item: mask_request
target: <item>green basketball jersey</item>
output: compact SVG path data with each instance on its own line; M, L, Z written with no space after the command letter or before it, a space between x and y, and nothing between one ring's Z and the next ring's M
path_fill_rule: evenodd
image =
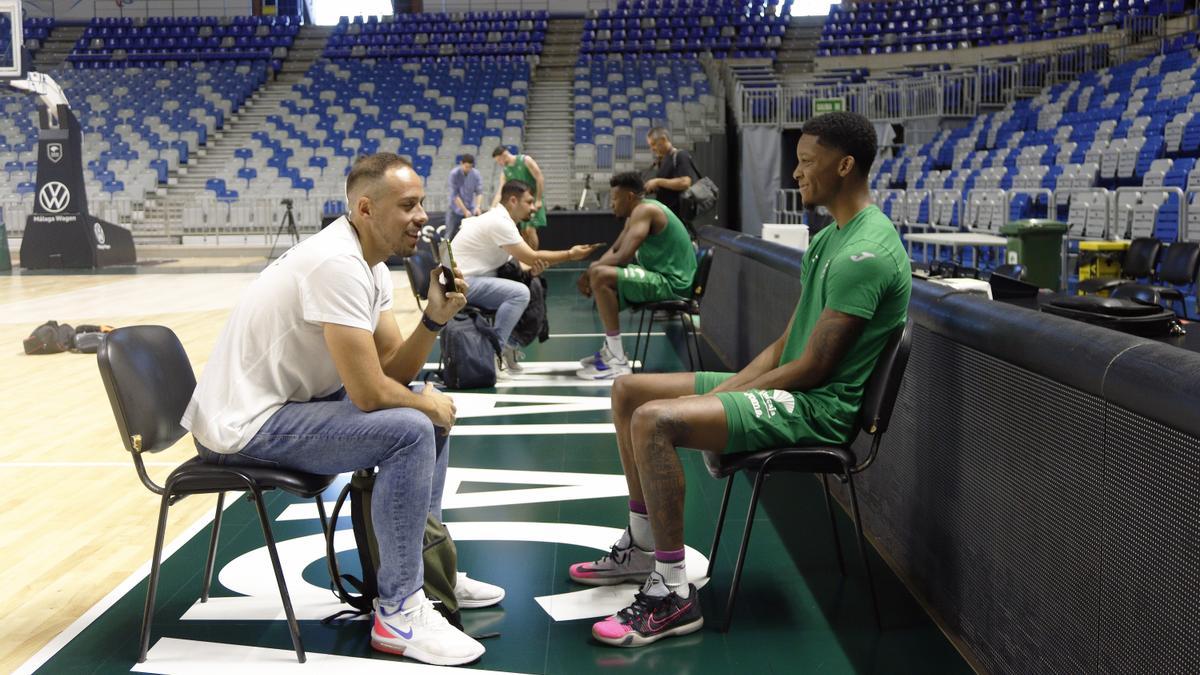
M802 266L802 294L795 311L792 328L780 358L780 366L800 357L821 314L826 308L866 319L867 323L861 336L840 363L826 384L807 393L821 412L837 419L853 438L853 429L865 385L889 336L906 321L911 289L911 270L905 249L892 222L876 206L871 205L861 211L842 227L830 224L815 236L805 254Z
M649 234L636 251L636 260L639 265L662 275L667 279L673 291L678 295L685 298L689 296L696 269L696 253L689 235L681 220L666 206L658 201L649 198L641 200L643 204L650 204L662 210L667 220L667 226L657 234Z
M536 199L543 199L543 195L537 194L537 182L533 175L526 165L526 156L522 154L516 156L515 161L512 165L503 168L504 181L518 180L527 184L533 189ZM544 206L536 212L528 224L535 227L544 227L546 223L546 211Z

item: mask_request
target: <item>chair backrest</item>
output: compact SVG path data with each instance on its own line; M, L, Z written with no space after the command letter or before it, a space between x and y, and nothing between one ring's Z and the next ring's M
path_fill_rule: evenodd
M432 253L425 247L419 245L413 254L405 259L405 267L412 291L418 300L423 301L427 300L431 274L433 270L437 265Z
M882 434L887 430L911 349L912 322L910 318L903 327L894 331L881 351L871 376L868 380L863 395L859 416L860 428L865 432L872 435Z
M172 447L186 432L180 421L196 386L194 373L185 351L176 335L165 326L143 325L120 328L108 334L97 349L98 365L125 448L131 452L157 452ZM140 447L135 447L134 436L140 437Z
M1197 271L1200 264L1200 243L1192 242L1175 242L1168 247L1160 269L1159 276L1161 280L1174 285L1190 285L1196 281Z
M1141 278L1150 276L1156 263L1162 247L1161 243L1157 238L1149 237L1140 237L1132 240L1126 255L1122 272L1125 277L1132 278Z
M1027 276L1027 268L1021 264L1004 264L998 266L993 270L993 274L1004 276L1019 280L1024 280Z
M699 247L697 254L697 265L692 286L692 299L697 302L702 298L705 291L714 253L714 248L710 246Z

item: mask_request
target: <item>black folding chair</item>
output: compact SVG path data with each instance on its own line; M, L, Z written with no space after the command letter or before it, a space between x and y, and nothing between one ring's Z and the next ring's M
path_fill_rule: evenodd
M698 364L702 371L703 366L696 328L693 317L700 314L699 303L703 296L713 257L713 247L700 247L697 253L697 266L692 287L692 294L686 299L673 299L633 305L632 310L640 310L639 323L633 353L633 362L640 362L643 371L648 354L655 312L664 312L668 314L667 320L678 317L684 330L684 343L689 361L689 370L695 371ZM650 323L643 329L648 315ZM696 355L693 360L693 349Z
M208 599L226 491L246 491L256 506L297 656L302 664L306 658L263 499L263 492L276 489L316 500L323 530L328 535L329 527L321 495L337 476L314 475L288 469L214 465L193 457L172 471L161 487L148 476L141 453L162 451L174 445L187 431L179 424L197 383L188 358L177 336L167 327L146 325L120 328L107 335L98 349L98 366L126 449L131 455L139 477L148 490L162 496L140 640L139 663L146 661L169 507L189 495L217 493L218 497L205 569L201 603Z
M881 625L875 589L865 546L853 475L869 467L877 455L882 435L887 429L910 351L912 326L911 321L892 335L882 351L864 392L858 423L860 430L873 437L869 453L861 462L856 456L850 443L841 446L791 447L725 455L704 452L706 467L715 478L727 478L717 526L710 554L707 576L712 576L735 475L739 470L755 474L749 508L721 631L727 631L730 625L757 505L766 476L773 472L821 473L826 505L829 514L840 573L845 576L845 567L827 480L829 474L834 474L847 485L852 517L870 591L876 626Z

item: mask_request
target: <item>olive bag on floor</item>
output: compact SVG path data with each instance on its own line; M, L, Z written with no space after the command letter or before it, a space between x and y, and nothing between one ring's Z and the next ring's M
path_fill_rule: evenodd
M371 502L375 478L375 469L354 471L350 481L341 491L330 517L330 531L326 535L327 560L333 593L340 600L354 609L341 611L323 619L323 623L368 614L373 611L374 600L379 596L377 578L380 556L372 520ZM454 592L457 579L457 549L445 525L431 514L426 519L423 547L424 581L423 589L426 595L451 624L462 629L457 598ZM340 571L334 546L334 533L337 521L348 497L350 501L352 526L362 572L360 578Z

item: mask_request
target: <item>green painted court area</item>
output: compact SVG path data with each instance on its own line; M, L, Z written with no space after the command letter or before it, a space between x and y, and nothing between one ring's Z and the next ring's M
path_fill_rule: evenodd
M458 543L461 570L508 590L501 607L463 612L468 631L502 633L484 642L488 651L472 669L526 673L608 673L641 672L700 673L968 673L970 668L872 551L885 628L876 631L848 517L839 512L848 568L845 579L838 574L819 483L811 478L772 477L765 497L779 523L760 508L732 629L725 635L715 629L724 608L749 493L748 481L738 478L714 579L700 591L708 625L700 632L640 649L616 649L592 641L590 623L631 600L634 586L590 590L568 581L568 564L600 557L627 521L626 491L609 423L608 387L581 382L564 366L551 376L525 375L518 383L465 396L459 408L469 408L453 438L444 515ZM197 530L165 560L148 662L136 665L137 639L145 595L145 571L81 621L79 630L41 665L41 672L262 673L285 667L300 672L441 671L370 650L367 621L324 626L319 619L340 609L330 592L315 505L277 493L266 500L310 661L296 664L256 515L245 498L234 499L224 515L212 601L198 605L209 527ZM550 272L551 334L569 334L526 349L526 364L575 361L600 346L602 330L589 302L576 294L570 271ZM691 576L702 576L724 485L708 476L698 454L683 452L687 476L686 532ZM681 370L681 332L674 326L653 338L649 370ZM338 522L341 563L351 572L358 568L347 516ZM630 334L637 319L625 314Z

